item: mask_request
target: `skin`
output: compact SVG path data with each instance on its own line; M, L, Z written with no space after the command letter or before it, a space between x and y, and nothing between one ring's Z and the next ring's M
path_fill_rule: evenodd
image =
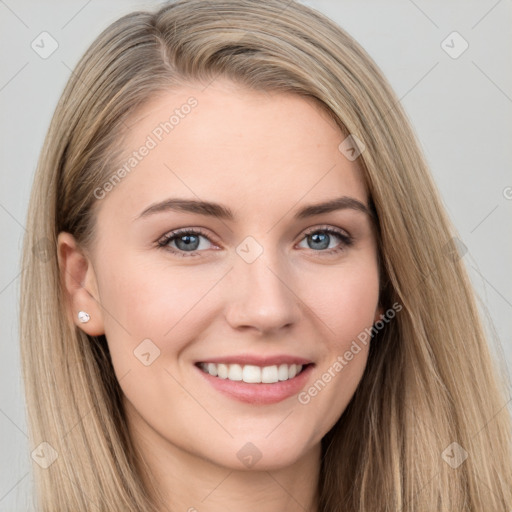
M205 87L197 85L166 93L154 99L134 118L124 146L128 155L141 146L154 128L193 95L199 103L106 197L98 201L94 242L89 248L79 247L69 233L59 234L59 260L74 322L89 335L105 334L124 399L130 432L153 474L145 479L159 489L170 511L316 511L321 438L335 425L356 390L367 363L367 345L307 404L300 404L296 395L274 404L248 404L223 395L197 374L194 361L234 354L292 354L310 359L315 365L304 389L308 389L350 346L353 340L380 317L376 236L369 215L350 208L295 221L293 215L301 207L347 195L367 205L367 193L357 161L347 159L337 148L345 137L324 112L311 101L292 94L248 91L224 79ZM230 207L237 217L232 221L186 212L166 211L137 218L149 205L173 197L214 201ZM210 239L203 238L195 256L182 257L156 245L158 240L174 229L202 227ZM314 227L310 235L327 227L336 228L353 237L353 245L347 246L335 235L329 235L329 248L318 248L304 232ZM262 247L263 253L250 264L235 251L248 235ZM160 349L160 355L146 367L133 353L146 338ZM245 466L236 455L249 442L256 446L262 458L252 467ZM79 310L88 311L92 319L83 325L76 318ZM179 248L174 240L170 245L178 253ZM329 256L330 248L343 249Z

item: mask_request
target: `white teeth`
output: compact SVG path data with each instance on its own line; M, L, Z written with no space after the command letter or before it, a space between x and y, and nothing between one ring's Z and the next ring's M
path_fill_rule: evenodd
M220 364L216 365L214 364L212 363L214 367L216 366L217 368L217 373L219 378L226 379L228 376L228 366L224 364ZM208 373L210 373L209 367L208 369ZM214 375L212 372L211 375Z
M212 363L208 363L207 365L208 369L207 370L210 375L217 376L218 372L217 371L217 367L216 365Z
M283 381L288 379L289 375L288 365L284 364L283 364L278 367L278 377L280 381Z
M248 383L275 383L279 381L285 381L293 378L302 371L303 366L294 364L289 365L285 364L261 367L254 365L229 364L201 363L200 366L203 371L217 377L234 381L242 381Z
M263 367L261 371L261 382L264 383L273 383L278 382L278 369L276 365L272 366Z
M228 379L234 381L241 381L242 379L242 368L240 365L236 364L230 364L229 367L228 375Z
M242 380L247 383L261 383L261 371L260 367L251 365L245 365L243 368Z

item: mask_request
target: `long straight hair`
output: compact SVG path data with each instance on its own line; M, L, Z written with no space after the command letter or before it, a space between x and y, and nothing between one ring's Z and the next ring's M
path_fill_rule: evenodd
M314 100L326 110L345 136L353 135L365 145L359 160L378 219L379 256L382 269L381 302L384 308L398 302L403 309L372 339L365 373L347 409L323 439L319 491L320 512L429 512L435 511L508 512L512 509L511 425L506 380L490 350L467 273L457 251L456 231L449 221L415 137L398 100L372 59L346 32L319 12L290 0L181 0L161 6L156 12L134 12L112 23L91 45L75 69L59 101L40 156L30 201L22 267L21 312L21 352L32 447L48 442L55 461L45 469L34 464L38 502L42 511L158 511L157 490L149 488L142 454L136 452L126 426L119 385L115 377L104 336L90 337L74 326L67 313L56 253L57 234L67 230L85 247L94 235L96 188L102 186L117 167L118 150L133 113L155 95L186 84L207 83L221 76L254 90L294 93Z

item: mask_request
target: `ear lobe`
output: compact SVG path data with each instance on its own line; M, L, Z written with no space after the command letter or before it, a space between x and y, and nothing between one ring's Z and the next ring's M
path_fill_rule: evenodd
M379 307L377 308L374 320L374 325L378 320L382 320L381 319L384 314L384 310L383 307L379 305Z
M61 281L66 301L67 310L72 322L89 335L96 336L104 334L104 327L102 311L99 301L98 289L94 269L88 257L78 245L74 237L70 233L62 232L58 236L58 246L57 250ZM86 323L80 322L78 318L79 311L86 311L90 316L90 320Z

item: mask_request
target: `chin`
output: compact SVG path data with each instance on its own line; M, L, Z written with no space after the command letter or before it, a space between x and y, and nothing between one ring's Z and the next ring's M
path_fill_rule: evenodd
M292 437L267 434L267 438L250 435L242 436L230 441L228 446L220 447L222 452L205 455L211 463L233 470L262 471L273 471L292 466L310 454L315 444L309 445L306 440L306 436L300 436Z

